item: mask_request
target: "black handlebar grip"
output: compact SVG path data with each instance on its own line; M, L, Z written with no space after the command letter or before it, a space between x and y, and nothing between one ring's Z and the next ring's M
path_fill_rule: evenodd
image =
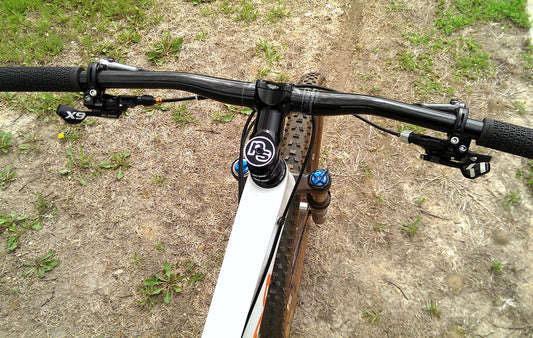
M53 92L78 92L82 91L79 81L79 76L83 68L79 67L0 67L0 91L12 92L13 91L30 91Z
M480 137L476 142L477 145L483 146L528 158L533 159L533 129L494 120L486 117L483 121L483 128Z

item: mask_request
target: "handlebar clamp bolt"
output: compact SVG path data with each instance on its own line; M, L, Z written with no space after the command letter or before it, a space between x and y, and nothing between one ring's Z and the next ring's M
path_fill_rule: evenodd
M459 149L459 152L463 153L467 151L469 149L464 145L460 145L458 149Z
M98 93L99 92L95 89L91 89L89 92L89 95L93 97L96 97Z
M460 141L458 137L456 136L455 136L450 139L450 143L453 145L457 145L459 142Z

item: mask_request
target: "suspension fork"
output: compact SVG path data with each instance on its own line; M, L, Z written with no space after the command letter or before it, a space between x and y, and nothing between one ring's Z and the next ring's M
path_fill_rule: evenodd
M320 224L324 223L327 212L327 208L331 201L331 195L329 190L331 186L331 175L327 169L316 169L308 174L304 174L297 188L297 193L307 193L307 201L311 208L311 214L315 224Z

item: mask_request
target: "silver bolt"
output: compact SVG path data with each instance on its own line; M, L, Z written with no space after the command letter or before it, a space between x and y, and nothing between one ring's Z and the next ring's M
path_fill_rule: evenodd
M89 94L93 97L97 96L97 92L98 93L96 89L91 89L89 92Z
M467 151L467 147L464 145L460 145L459 147L459 151L462 153L466 152Z
M88 102L89 102L93 99L92 98L90 95L86 95L85 97L84 95L84 100Z
M459 143L459 138L455 136L451 138L450 141L451 144L456 145Z

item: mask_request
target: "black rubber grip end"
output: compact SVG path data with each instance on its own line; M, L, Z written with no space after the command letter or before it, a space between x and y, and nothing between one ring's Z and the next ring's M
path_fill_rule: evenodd
M78 92L82 91L79 81L79 75L84 69L80 67L0 67L0 91L12 92L19 91L61 92Z
M484 146L516 155L532 159L533 157L533 129L528 128L495 120L486 117L483 121L483 128L480 137L476 142L477 145Z

